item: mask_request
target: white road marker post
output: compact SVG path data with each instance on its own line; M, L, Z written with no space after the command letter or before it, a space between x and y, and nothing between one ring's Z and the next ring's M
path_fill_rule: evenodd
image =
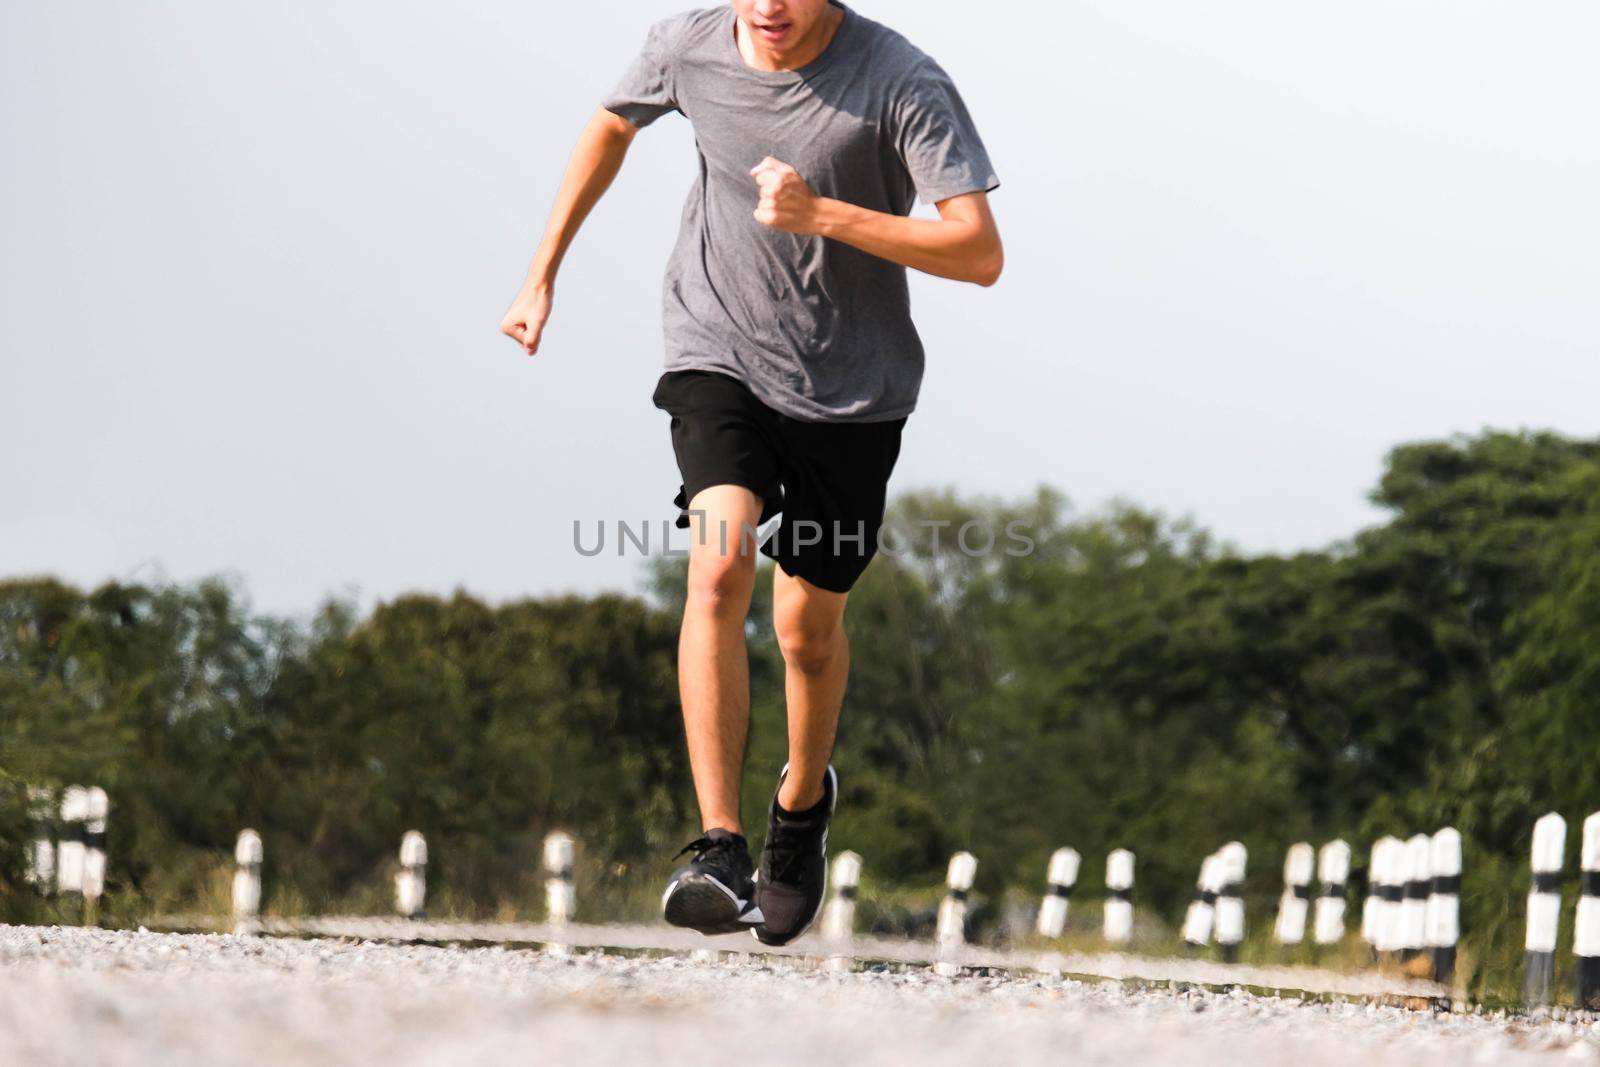
M1532 882L1527 904L1526 951L1524 1001L1527 1006L1543 1006L1550 1002L1561 903L1560 882L1564 856L1566 825L1561 815L1552 812L1540 818L1535 824L1531 854Z
M1273 936L1278 943L1291 946L1300 944L1304 938L1311 895L1311 886L1317 857L1312 846L1304 842L1291 845L1286 854L1284 869L1284 889L1280 900Z
M1431 970L1434 980L1448 985L1453 982L1460 931L1459 920L1459 899L1462 865L1461 836L1456 829L1448 827L1434 833L1430 845L1431 891L1427 902L1426 925L1426 941L1432 956Z
M234 853L235 865L232 888L233 932L237 935L254 935L260 930L259 915L262 892L261 873L264 854L262 839L255 830L246 828L238 834Z
M29 815L33 835L27 857L26 880L40 895L49 896L55 892L56 858L54 835L59 809L54 793L49 788L33 787L29 789Z
M1222 959L1230 963L1236 961L1239 947L1245 936L1246 921L1244 904L1241 893L1247 867L1247 849L1242 843L1235 841L1227 844L1219 852L1219 882L1215 907L1215 926L1217 943Z
M1314 926L1315 943L1320 946L1334 945L1341 941L1345 934L1346 890L1350 867L1351 847L1341 839L1325 844L1319 852L1318 865L1318 877L1321 887L1316 903Z
M1106 941L1111 944L1125 944L1130 940L1133 926L1133 908L1132 899L1135 871L1135 856L1130 850L1117 849L1108 854L1106 866L1106 896L1103 907L1103 930Z
M1427 905L1431 890L1432 875L1431 861L1432 843L1429 835L1418 833L1405 842L1405 872L1400 909L1398 948L1405 960L1411 960L1422 954L1428 948L1427 927Z
M1375 901L1371 943L1380 960L1390 959L1399 949L1401 940L1401 914L1407 858L1405 842L1387 834L1374 845L1372 869L1369 873L1372 897Z
M575 854L574 840L567 832L555 831L546 836L543 848L543 858L546 875L546 920L548 924L559 929L571 923L575 914L575 890L573 882L573 870ZM559 943L550 943L546 950L553 955L567 955L570 947Z
M822 936L832 949L827 964L829 970L848 971L852 965L851 947L853 940L855 910L863 859L854 851L843 851L832 862L829 896L822 915Z
M975 879L977 860L970 852L962 851L952 856L947 869L947 892L940 904L937 920L936 935L938 960L935 965L935 972L946 977L958 974L961 969L959 961L966 947L965 930L969 894Z
M1194 947L1204 947L1210 944L1215 915L1215 905L1219 884L1219 854L1213 853L1203 860L1197 881L1195 894L1188 907L1182 929L1182 936L1185 942Z
M1041 902L1036 928L1039 935L1046 938L1055 939L1061 937L1064 930L1069 908L1069 900L1076 883L1080 867L1080 854L1071 848L1059 848L1050 857L1047 872L1047 890Z
M1577 906L1574 945L1576 958L1577 1003L1580 1009L1600 1012L1600 811L1588 816L1583 824L1580 895Z
M81 896L83 886L85 821L88 809L87 791L81 785L70 785L63 792L60 812L62 824L58 846L56 868L58 892L65 897L69 894Z
M1392 837L1387 842L1384 889L1382 900L1380 941L1383 953L1390 962L1397 962L1405 945L1405 889L1410 877L1410 865L1412 857L1405 840Z
M417 830L409 830L403 835L399 851L400 870L395 874L395 905L397 913L403 918L411 920L421 920L425 915L427 846L424 836Z
M96 786L86 790L86 815L84 825L84 850L82 884L86 924L97 925L99 903L104 891L107 862L107 828L109 813L109 797L103 788Z

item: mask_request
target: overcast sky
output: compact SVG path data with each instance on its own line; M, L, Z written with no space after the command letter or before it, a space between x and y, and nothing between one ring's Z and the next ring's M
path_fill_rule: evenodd
M655 0L293 3L7 0L0 21L0 574L47 571L78 581L234 574L263 610L305 613L329 592L372 599L460 585L487 598L639 586L638 559L581 558L571 548L571 521L668 519L678 481L663 416L649 401L661 358L660 277L695 161L690 126L674 115L645 131L566 262L544 351L531 362L496 331L540 232L573 138L657 18L684 6ZM952 0L859 0L858 11L898 28L951 71L972 109L1004 185L991 197L1009 251L1006 277L989 290L913 275L913 307L929 353L925 386L892 485L1017 496L1047 482L1087 509L1117 495L1197 521L1251 552L1322 547L1382 518L1365 500L1393 443L1496 426L1595 435L1600 410L1600 139L1595 136L1600 6L1582 2L1087 2L974 4Z

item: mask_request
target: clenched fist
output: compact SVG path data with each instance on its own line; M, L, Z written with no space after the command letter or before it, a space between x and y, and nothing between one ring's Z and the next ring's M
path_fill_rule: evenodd
M818 197L806 181L789 165L769 156L750 171L758 184L759 202L753 216L761 223L783 231L804 235L818 234L817 205Z
M530 357L538 351L542 333L551 311L552 293L549 286L530 284L524 285L501 322L501 332L519 343Z

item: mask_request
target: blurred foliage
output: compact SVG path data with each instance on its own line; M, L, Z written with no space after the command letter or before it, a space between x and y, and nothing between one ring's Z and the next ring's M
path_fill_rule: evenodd
M1579 823L1600 798L1600 443L1539 434L1488 434L1395 448L1374 497L1392 518L1324 552L1249 557L1215 543L1202 529L1125 504L1080 516L1053 490L1010 503L936 492L901 495L890 508L897 551L876 561L851 598L852 678L837 755L844 790L832 841L866 856L869 898L883 915L934 899L947 856L964 847L980 856L979 891L992 901L1038 890L1049 851L1067 843L1084 853L1080 899L1099 897L1105 852L1120 845L1138 854L1138 906L1164 932L1182 913L1203 855L1233 837L1250 847L1254 953L1263 948L1286 844L1344 836L1354 847L1358 887L1373 838L1458 826L1465 840L1466 979L1481 991L1517 966L1532 821L1547 809L1565 813L1575 862ZM581 900L593 919L647 913L672 851L696 829L676 705L675 646L685 564L670 556L653 562L649 600L610 596L485 604L466 595L401 597L365 616L334 602L305 624L257 617L226 583L154 588L113 583L88 594L45 578L0 583L0 888L19 885L26 784L100 783L112 794L111 913L225 905L219 877L237 829L254 825L267 841L270 908L382 907L399 835L415 826L430 838L430 909L474 916L538 913L538 843L546 830L566 826L582 841ZM770 581L761 581L749 622L754 703L745 817L758 827L783 755L782 663L770 627ZM994 551L969 554L955 536L970 521L999 533ZM27 894L8 892L0 907L21 916Z

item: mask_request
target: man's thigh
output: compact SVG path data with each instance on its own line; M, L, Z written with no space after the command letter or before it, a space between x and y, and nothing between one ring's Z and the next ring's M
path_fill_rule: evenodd
M831 634L842 621L849 593L836 592L821 588L804 578L787 573L781 566L775 566L773 578L773 606L774 626L781 638L784 633L809 634Z
M746 559L753 569L756 555L756 530L763 505L761 498L744 486L733 484L719 484L702 489L689 501L686 511L689 518L689 551L691 567L698 561L704 563L734 557Z

